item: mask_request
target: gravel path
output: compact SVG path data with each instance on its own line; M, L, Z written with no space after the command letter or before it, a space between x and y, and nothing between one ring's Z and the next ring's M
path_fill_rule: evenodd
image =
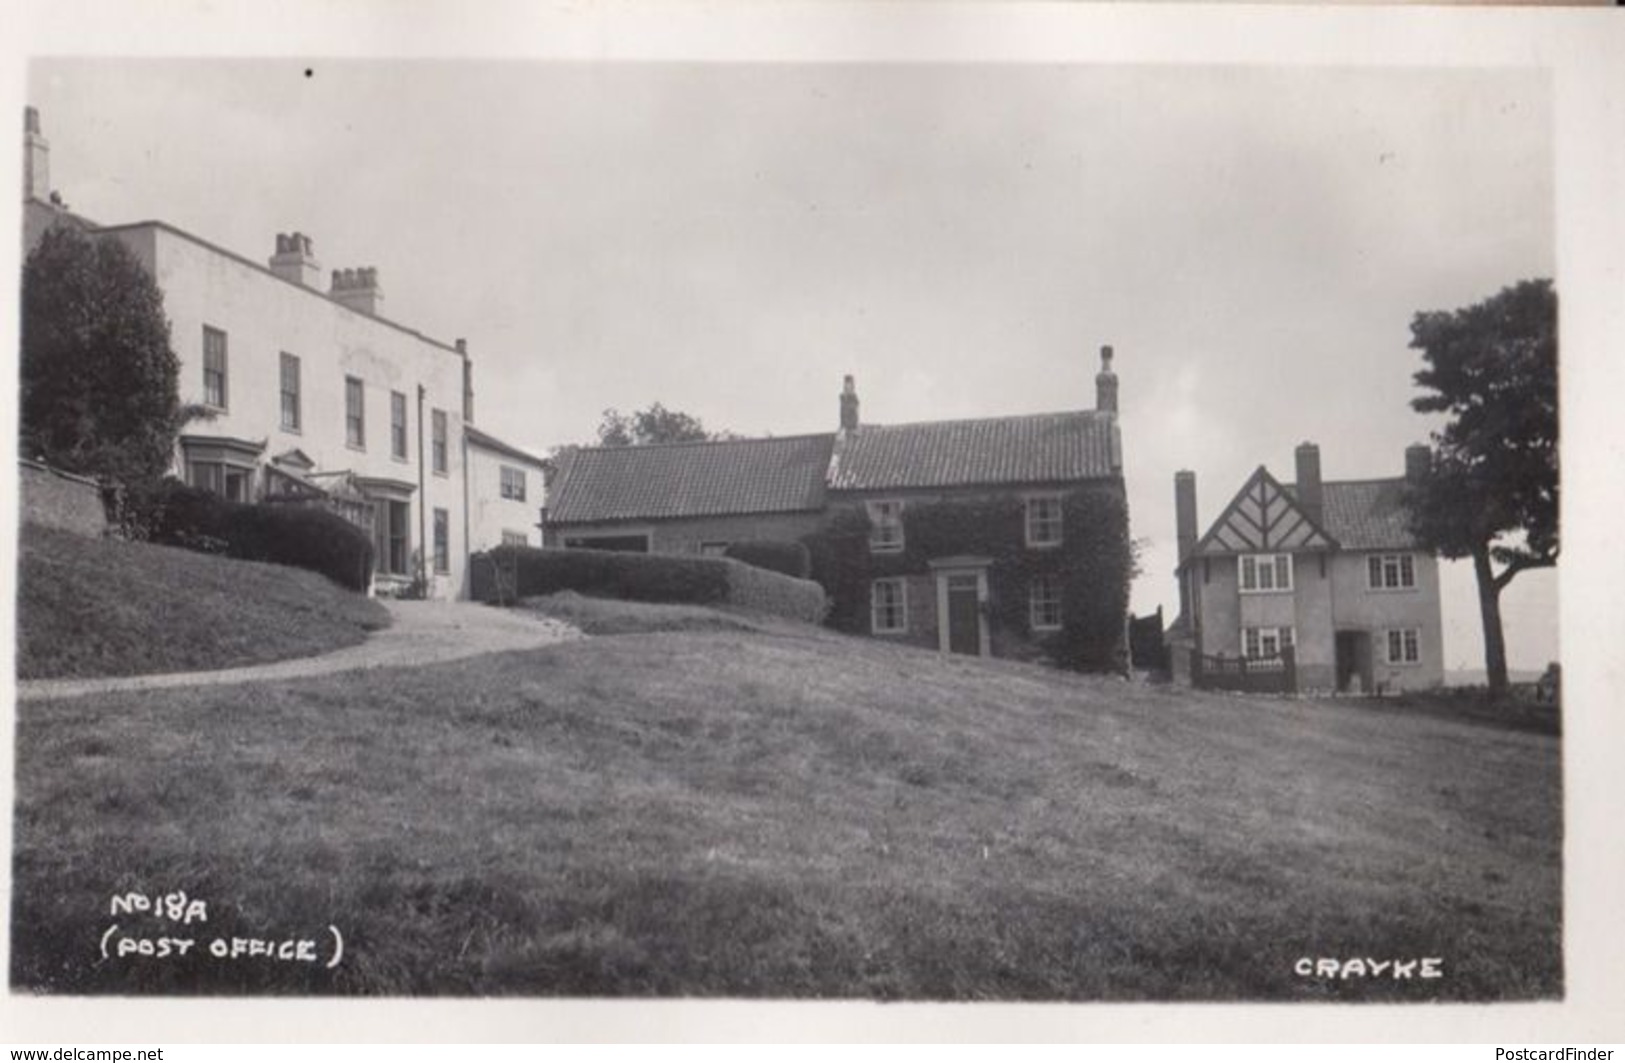
M426 665L491 653L538 647L585 637L569 624L526 611L502 609L469 602L388 601L383 603L392 615L391 627L372 634L364 643L316 656L224 670L108 678L30 680L17 682L18 701L71 697L100 692L146 690L189 686L235 684L281 680L370 668Z

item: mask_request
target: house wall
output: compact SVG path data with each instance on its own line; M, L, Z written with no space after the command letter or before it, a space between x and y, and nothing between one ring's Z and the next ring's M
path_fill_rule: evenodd
M455 350L340 305L314 289L290 283L233 256L157 225L140 225L107 231L133 250L157 280L171 324L171 343L180 360L180 397L183 404L203 402L203 331L205 324L227 333L227 407L214 420L189 424L182 432L267 442L261 462L294 447L310 455L319 471L351 470L358 476L394 479L424 486L412 492L409 521L411 550L423 549L432 597L454 597L462 594L466 559L463 475L456 448L463 435L463 360ZM280 426L280 355L283 351L300 358L301 422L297 432ZM431 462L430 409L447 411L450 458L446 474L419 470L420 438L423 461ZM361 378L364 386L365 447L349 447L346 432L345 377ZM391 456L390 406L392 390L407 396L408 448L404 460ZM436 507L448 510L450 572L433 573L433 511ZM417 388L426 388L420 424ZM178 451L175 471L184 474Z
M99 487L95 481L27 460L19 460L19 480L22 520L90 536L100 536L106 532L108 525Z
M1331 690L1335 688L1335 646L1332 604L1334 593L1334 579L1338 558L1334 555L1316 552L1296 555L1294 569L1295 628L1297 683L1300 691Z
M23 228L23 255L25 260L43 238L46 232L59 225L75 225L70 214L38 200L29 199L24 201Z
M945 502L1022 501L1031 494L1068 494L1086 487L1109 486L1105 481L1087 483L1033 483L994 487L978 486L949 489L892 489L860 492L848 491L832 493L829 505L830 519L834 519L844 510L866 511L867 502L901 500L906 514L909 507ZM878 634L874 637L936 649L941 646L936 573L919 565L899 574L908 579L908 631L903 634ZM1040 642L1050 635L1011 630L1006 624L983 621L991 656L1033 660L1048 656ZM997 571L991 568L987 573L989 599L1026 601L1028 587L1000 584ZM1070 548L1065 539L1056 547L1024 547L1025 524L1021 525L1011 545L1038 554L1053 552L1063 554ZM862 630L873 634L869 597L872 584L864 584L864 600L855 604L863 619ZM896 555L875 554L876 559ZM1122 491L1121 482L1111 485Z
M1373 680L1376 691L1423 689L1443 684L1444 674L1438 563L1436 557L1420 552L1411 552L1415 569L1415 588L1374 590L1368 587L1368 559L1372 553L1390 554L1398 551L1344 553L1334 558L1332 615L1335 629L1369 631L1372 640ZM1386 663L1384 631L1395 628L1419 628L1421 663L1392 665Z
M1231 555L1196 560L1191 565L1193 613L1201 624L1201 651L1210 655L1240 656L1243 651L1241 632L1244 627L1289 625L1294 628L1299 689L1306 691L1336 689L1336 631L1367 631L1373 646L1373 684L1376 690L1422 689L1443 683L1442 629L1437 560L1426 553L1413 552L1417 586L1408 589L1372 590L1368 587L1367 564L1370 551L1326 554L1324 576L1319 553L1294 554L1292 593L1240 593L1237 560ZM1391 628L1419 628L1421 663L1390 665L1385 662L1384 633Z
M1228 586L1236 598L1235 625L1226 631L1226 654L1239 655L1243 652L1242 630L1251 627L1289 627L1293 629L1298 686L1300 690L1329 689L1334 685L1335 646L1331 618L1333 561L1318 551L1293 554L1292 590L1288 592L1240 592L1236 557L1213 558L1214 567L1222 565L1228 570Z
M939 649L939 633L937 619L936 579L934 575L908 574L897 578L904 579L906 587L907 631L898 633L876 633L866 624L866 630L877 639L933 649ZM865 615L872 626L872 615L869 598L864 603ZM867 587L865 593L871 593Z
M1192 566L1200 630L1200 652L1209 655L1239 656L1241 652L1241 613L1237 565L1232 556L1193 559Z
M700 517L659 520L606 522L548 526L546 533L546 546L559 547L565 538L578 535L651 533L651 552L678 554L699 554L704 542L736 542L750 540L797 541L821 527L824 519L821 511Z
M524 533L527 545L542 546L542 535L538 527L543 487L543 470L540 464L491 450L470 440L467 447L469 490L469 544L472 551L479 552L501 545L504 531ZM521 500L504 498L501 491L501 471L504 466L522 470L525 478L525 498Z

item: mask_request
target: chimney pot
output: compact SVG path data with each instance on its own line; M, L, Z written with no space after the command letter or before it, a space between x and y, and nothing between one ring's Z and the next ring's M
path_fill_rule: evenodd
M297 232L287 233L278 232L275 241L276 254L269 260L269 267L274 274L286 280L314 289L319 289L322 273L321 267L312 255L310 241Z
M840 396L840 424L843 431L856 431L859 426L859 400L855 387L855 380L851 374L844 376L842 392Z
M377 269L373 267L344 268L334 272L331 294L338 302L355 311L372 316L377 316L384 297L377 280Z
M1097 411L1116 413L1118 409L1118 378L1112 369L1113 349L1110 345L1105 345L1100 348L1101 368L1096 377L1097 390L1095 407Z

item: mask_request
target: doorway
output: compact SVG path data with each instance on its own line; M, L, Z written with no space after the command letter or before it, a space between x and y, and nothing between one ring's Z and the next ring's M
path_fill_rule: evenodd
M1369 693L1372 689L1373 680L1371 636L1368 631L1349 631L1335 632L1335 655L1336 687L1339 692L1350 693Z
M978 656L990 656L990 636L984 612L988 594L986 560L979 558L953 558L932 563L936 583L938 642L941 652Z

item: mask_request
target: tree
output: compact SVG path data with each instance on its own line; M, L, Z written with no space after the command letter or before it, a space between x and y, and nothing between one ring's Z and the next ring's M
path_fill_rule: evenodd
M1421 351L1425 366L1413 378L1427 393L1411 401L1417 412L1447 412L1453 419L1434 435L1431 469L1409 492L1413 527L1424 543L1448 558L1472 558L1478 588L1489 688L1496 695L1508 687L1506 651L1499 602L1501 591L1523 570L1556 566L1559 552L1559 505L1557 375L1557 296L1549 279L1524 280L1477 304L1454 311L1421 312L1412 320L1412 347Z
M628 414L622 414L614 408L606 409L598 430L599 446L620 446L699 441L713 439L698 419L679 411L668 410L658 401L648 408Z
M121 488L157 481L170 468L177 434L188 413L178 401L179 360L172 348L159 287L134 254L115 239L92 239L71 228L62 225L49 230L25 262L23 278L20 413L22 454Z

